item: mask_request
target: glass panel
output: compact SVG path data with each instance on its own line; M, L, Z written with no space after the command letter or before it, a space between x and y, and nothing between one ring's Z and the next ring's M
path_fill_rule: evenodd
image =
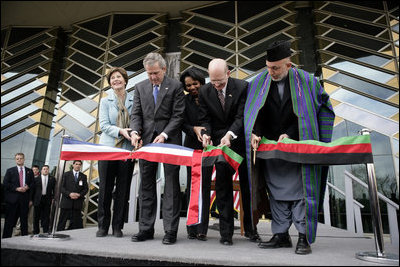
M2 130L1 131L1 137L2 139L19 131L26 128L31 125L37 122L30 118L26 118L21 121L17 122Z
M396 93L392 91L383 87L354 78L340 73L337 73L328 79L328 80L347 87L378 97L386 100L387 99L394 94Z
M9 70L9 72L13 72L16 74L23 72L27 69L36 65L38 65L41 63L42 63L47 60L44 56L39 56L23 64Z
M389 198L393 197L396 193L397 189L397 185L395 173L393 160L392 156L374 156L374 163L376 178L377 187L379 192L380 192Z
M186 34L196 38L197 38L210 42L217 44L221 46L225 46L231 42L232 42L233 39L227 38L221 35L214 34L209 32L198 29L192 29Z
M69 89L69 90L63 93L63 96L67 98L71 101L77 101L85 98L86 97L78 93L72 89Z
M113 37L113 39L120 43L132 37L133 36L135 36L149 30L150 29L158 25L160 25L154 21L149 21L139 26L127 31L128 32L123 33L120 35Z
M6 59L5 62L9 65L11 66L32 56L39 54L43 51L47 49L49 49L49 47L45 45L41 45L24 53L10 59Z
M42 43L47 39L51 38L50 37L48 34L44 34L24 42L17 46L10 49L8 49L8 51L14 54L26 48L31 47L37 44Z
M329 4L323 7L322 10L331 11L329 12L337 13L348 16L366 20L371 22L375 20L381 16L381 14L364 10L357 8L351 8L353 7L338 5L340 4L329 3Z
M335 43L326 50L330 51L346 56L356 59L359 61L373 65L378 66L382 66L386 64L391 60L389 59L375 55L368 53L368 52L353 48L339 44Z
M31 94L24 96L6 105L1 107L1 112L2 116L7 113L24 105L27 103L33 102L35 100L41 96L41 95L35 92L32 92Z
M358 32L359 32L375 36L385 29L384 28L372 25L372 23L368 24L358 22L351 20L340 18L333 16L324 21L324 23L340 27Z
M271 35L281 31L290 25L283 21L279 21L269 26L259 30L243 38L242 37L242 41L246 42L247 44L251 44L256 42L263 38L267 37Z
M93 84L97 82L100 78L100 76L90 71L79 66L75 64L74 64L67 70L89 83Z
M372 39L341 31L337 30L334 29L327 34L325 36L345 42L371 49L377 51L378 51L388 44L387 43L374 39Z
M44 83L39 80L35 80L21 87L6 94L1 96L1 102L3 103L21 95L39 86L42 86Z
M86 140L92 137L93 135L93 133L92 133L78 121L68 115L65 116L59 120L59 124L63 126L64 128L69 129L70 129L73 134L73 136L79 136L77 137L81 140Z
M21 76L11 81L1 85L2 93L3 93L9 89L17 85L25 82L39 75L37 74L28 73L26 74ZM42 72L44 72L40 69L38 68L36 69Z
M46 28L12 28L9 38L8 42L8 46L10 46L14 44L30 37L42 31L46 30Z
M391 153L390 141L389 137L373 130L370 134L372 149L372 150L374 157L377 155L391 155L392 151ZM360 135L360 132L364 127L356 123L350 122L351 121L346 121L346 123L348 127L348 134L349 136L353 136Z
M75 61L86 67L87 67L95 71L100 68L103 64L103 63L93 59L79 52L75 52L70 58L70 59Z
M68 102L61 108L63 111L72 117L77 120L85 126L88 127L93 123L97 120L96 119L81 109L77 106L69 102Z
M289 13L288 12L281 9L281 8L277 8L279 9L274 10L259 17L246 23L241 25L244 28L248 30L251 30L256 28L276 19L280 18L285 15Z
M113 53L117 55L122 54L137 47L146 43L151 42L153 39L158 37L159 36L155 34L150 32L131 41L123 45L118 47L111 50Z
M279 34L279 35L271 39L266 40L257 45L250 46L249 48L241 52L241 54L245 55L246 57L251 58L258 56L262 54L266 54L266 49L269 45L270 44L277 40L290 40L290 39L287 35L281 34Z
M208 67L208 65L211 60L212 59L193 53L195 54L192 54L188 57L184 59L190 62L195 63L195 64L205 68L207 69Z
M74 104L78 106L84 110L88 113L92 112L96 107L97 109L97 103L94 101L88 98L84 98L80 100L74 102Z
M391 136L399 131L399 124L389 119L382 117L361 109L349 105L345 103L341 103L343 104L338 105L334 108L336 116L341 117L352 122L356 122L364 127L368 128L374 131L376 131L388 136ZM369 105L364 105L364 107L367 106Z
M283 1L239 1L237 2L238 10L238 21L239 23L247 19L265 11L283 3L285 2ZM271 16L268 20L264 20L264 22L266 21L270 21L276 18L278 18L284 14L282 14L279 16L275 12L282 9L277 9L275 10L270 12ZM280 13L279 11L277 12Z
M108 34L109 26L110 16L106 16L96 19L95 19L79 24L80 26L88 29L100 34L104 36L107 36Z
M398 109L394 107L388 105L366 97L349 91L342 89L336 91L330 96L334 99L354 105L364 109L367 107L370 112L373 112L382 116L389 117L397 113Z
M125 69L127 72L130 71L134 73L144 68L143 63L143 62L144 61L140 60L138 61L133 64L126 67L125 68Z
M138 59L138 58L142 57L148 53L153 52L155 49L156 48L150 45L141 48L126 55L121 58L119 58L115 59L110 62L113 66L122 66L128 63Z
M253 60L249 63L243 66L243 70L250 74L254 74L253 73L258 71L266 66L266 58L264 57L260 57L259 59Z
M80 39L82 39L96 45L100 45L102 43L106 40L104 37L100 36L84 30L83 29L79 29L78 31L74 33L74 36Z
M190 42L186 47L193 49L195 51L197 51L211 56L217 58L221 58L225 59L231 56L233 54L232 53L226 50L222 50L208 45L194 40L195 41Z
M231 23L235 23L235 9L234 2L226 2L224 3L200 8L193 10L193 12L207 16L226 21Z
M39 110L39 108L34 105L29 105L29 106L10 114L10 115L1 119L1 124L3 128L5 124L6 125L15 121L35 111Z
M73 76L72 76L67 80L66 79L65 83L76 89L78 91L79 91L88 96L96 93L99 92L99 89L94 88L90 85Z
M116 33L128 28L134 25L150 18L156 14L115 14L113 19L112 34L113 35Z
M230 30L231 28L231 26L223 24L200 17L195 16L188 20L188 23L190 23L194 25L206 28L223 33L224 33Z
M347 71L345 72L353 73L359 76L375 81L385 84L390 80L394 78L394 75L389 74L373 69L347 61L343 61L342 59L336 59L329 64L329 65L340 70Z
M88 44L81 41L79 41L72 45L72 48L74 48L78 50L95 58L97 58L104 53L104 51L93 46Z
M382 1L358 1L353 3L356 5L363 6L368 8L372 8L382 10L384 10L383 3ZM390 2L392 1L388 1L386 2ZM392 2L395 3L397 2Z

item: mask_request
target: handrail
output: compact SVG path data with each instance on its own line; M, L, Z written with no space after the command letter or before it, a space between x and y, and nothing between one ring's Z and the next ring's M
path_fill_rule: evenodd
M360 179L355 176L346 170L345 171L344 170L345 174L346 175L353 180L367 189L368 189L368 185ZM388 198L381 193L378 192L378 194L379 198L386 202L388 204L389 204L398 210L399 210L399 205Z
M327 182L328 187L329 186L333 189L339 192L339 193L344 196L347 194L340 189L334 185L329 182ZM357 201L358 200L353 199L353 201L355 204L361 208L362 208L366 207Z

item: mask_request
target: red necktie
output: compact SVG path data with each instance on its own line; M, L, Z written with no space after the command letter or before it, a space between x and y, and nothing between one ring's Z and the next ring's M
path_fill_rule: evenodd
M20 185L22 188L24 186L23 181L23 171L21 166L19 173L19 177Z

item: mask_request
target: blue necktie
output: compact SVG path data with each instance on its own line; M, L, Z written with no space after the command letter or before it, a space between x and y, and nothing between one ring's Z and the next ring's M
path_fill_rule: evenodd
M154 100L155 105L157 102L158 90L159 92L158 87L158 85L155 85L154 88L153 92Z
M78 173L75 173L75 180L77 183L78 179Z

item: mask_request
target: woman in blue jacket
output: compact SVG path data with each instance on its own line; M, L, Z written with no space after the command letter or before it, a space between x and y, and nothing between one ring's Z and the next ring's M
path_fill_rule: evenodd
M99 187L97 220L98 218L98 230L95 237L102 237L107 236L110 225L112 225L112 234L116 237L123 237L122 231L124 223L127 219L130 188L134 166L134 161L130 159L128 160L118 160L110 161L106 160L98 161L98 167L100 182ZM108 96L101 99L99 113L99 122L101 131L100 144L132 150L129 125L130 121L129 117L133 104L134 95L126 91L126 86L128 82L128 76L125 69L118 67L114 67L107 73L107 80L112 89L107 92ZM111 221L111 202L114 196L114 200L112 222ZM114 185L115 190L113 195Z

